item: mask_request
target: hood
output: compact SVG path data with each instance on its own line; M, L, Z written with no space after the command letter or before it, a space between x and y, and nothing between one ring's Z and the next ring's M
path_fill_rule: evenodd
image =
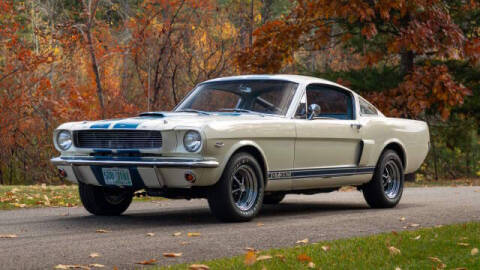
M263 119L275 117L276 116L266 116L254 114L230 112L226 113L213 113L208 115L199 113L181 112L150 112L146 113L143 113L138 116L134 117L119 119L112 119L93 121L85 121L65 123L58 127L58 129L68 129L72 130L91 129L144 129L167 130L179 127L201 127L209 123L229 121L245 121Z

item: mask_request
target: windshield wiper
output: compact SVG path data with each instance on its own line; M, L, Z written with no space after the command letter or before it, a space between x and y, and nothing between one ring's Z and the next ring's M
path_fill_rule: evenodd
M234 108L223 108L218 111L235 112L250 113L262 115L262 116L265 114L258 112L246 109Z
M184 110L180 110L176 112L188 112L201 114L206 115L210 115L210 113L204 111L192 109L182 109Z

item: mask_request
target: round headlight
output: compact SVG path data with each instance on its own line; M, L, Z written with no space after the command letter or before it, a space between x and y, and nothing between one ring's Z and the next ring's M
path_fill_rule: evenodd
M183 143L186 150L190 152L195 152L199 150L202 144L201 140L201 136L199 132L193 130L189 130L191 131L186 132L183 139Z
M72 137L70 132L65 130L61 131L57 134L57 144L60 149L61 150L65 151L69 149L72 145Z

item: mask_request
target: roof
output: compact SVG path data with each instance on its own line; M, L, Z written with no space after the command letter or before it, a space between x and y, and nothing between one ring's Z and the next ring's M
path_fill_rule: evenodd
M289 81L303 84L314 83L319 83L337 86L351 90L343 86L338 84L324 79L308 76L298 75L280 74L276 74L270 75L267 74L263 75L245 75L225 77L218 78L206 81L207 82L218 82L222 81L241 80L251 80L270 79L285 80Z

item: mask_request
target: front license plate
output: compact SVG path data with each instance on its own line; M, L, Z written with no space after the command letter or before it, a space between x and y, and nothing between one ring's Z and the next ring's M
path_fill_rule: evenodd
M125 168L102 168L102 171L105 183L107 185L128 186L132 186L132 183L130 175L129 169Z

